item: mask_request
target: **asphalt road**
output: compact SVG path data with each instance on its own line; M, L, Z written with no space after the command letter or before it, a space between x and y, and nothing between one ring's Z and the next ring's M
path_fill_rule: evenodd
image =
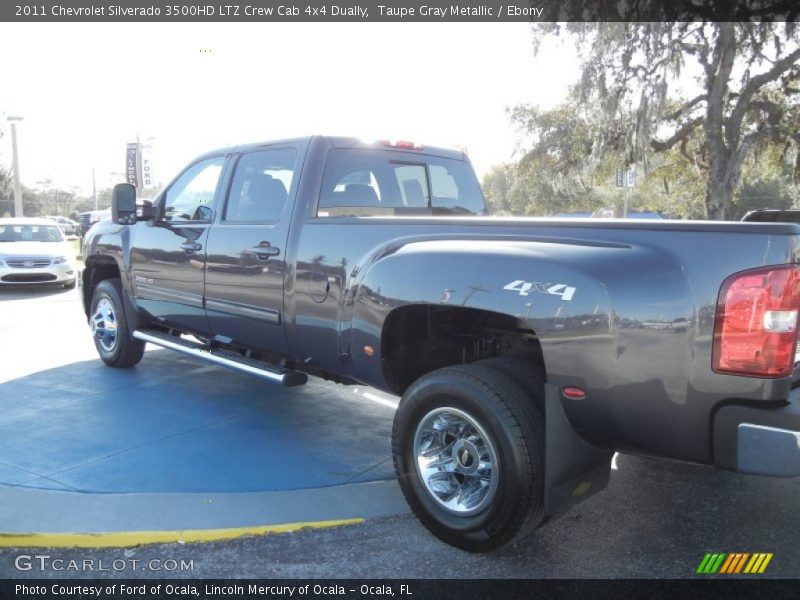
M798 481L749 477L698 466L620 455L608 489L542 527L530 539L492 554L472 555L438 542L411 515L371 521L360 525L207 544L163 545L121 550L39 550L9 549L0 551L0 577L152 577L156 576L195 577L326 578L676 578L695 577L694 571L706 552L774 552L774 557L762 577L800 578L800 536L797 525ZM115 559L138 560L136 569L128 567L118 572L34 570L23 572L14 567L15 558L21 554L47 554L53 558L100 561L109 566ZM141 570L141 565L153 560L193 561L191 570L166 573Z
M762 577L800 578L800 530L798 522L800 479L768 479L717 471L706 467L620 455L608 489L542 527L531 539L488 555L471 555L440 543L409 515L365 522L361 525L207 544L179 544L103 550L30 550L14 548L0 550L0 578L27 577L223 577L308 578L312 577L379 578L598 578L690 578L706 552L773 552L775 557ZM92 351L75 292L0 292L0 381L56 363L68 347L71 360L85 360ZM63 571L50 568L21 571L14 566L20 554L92 562L96 570ZM151 560L191 561L192 570L164 572L141 569ZM47 333L48 329L58 331L64 345L54 344L43 349L34 341ZM101 558L106 567L119 558L127 561L124 570L98 571Z

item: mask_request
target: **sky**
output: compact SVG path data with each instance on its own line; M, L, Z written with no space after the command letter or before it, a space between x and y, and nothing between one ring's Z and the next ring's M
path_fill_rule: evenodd
M558 103L578 74L574 49L554 41L546 43L538 56L533 55L531 30L526 23L360 23L109 24L5 23L0 24L0 56L4 57L0 104L1 127L7 129L6 116L23 116L18 128L21 180L27 187L44 187L43 180L51 179L50 187L89 194L94 167L98 189L123 180L125 144L139 138L152 144L156 179L166 183L195 156L221 146L316 134L356 136L365 139L406 139L428 145L465 148L480 177L494 165L512 160L519 139L505 109L523 102L549 107ZM11 165L10 134L0 139L0 164Z

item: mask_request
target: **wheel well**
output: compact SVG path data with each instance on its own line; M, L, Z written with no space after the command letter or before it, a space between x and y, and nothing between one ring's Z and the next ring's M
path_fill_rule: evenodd
M544 366L542 350L535 332L522 320L509 315L465 307L426 305L402 306L389 314L383 326L381 347L384 378L393 391L401 395L411 383L426 373L442 367L458 364L464 364L499 356L517 356Z
M91 300L94 290L99 283L104 280L116 278L120 278L120 271L116 262L110 257L92 258L87 262L82 275L83 281L83 285L82 289L84 310L88 317L90 309Z

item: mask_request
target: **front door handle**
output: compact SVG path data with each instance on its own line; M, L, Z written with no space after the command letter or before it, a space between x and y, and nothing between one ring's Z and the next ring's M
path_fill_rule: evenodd
M191 241L187 241L181 244L181 248L185 251L186 254L192 254L198 251L202 250L202 245L196 242Z
M271 245L269 242L264 241L250 250L261 260L268 260L272 256L276 256L280 254L280 249Z

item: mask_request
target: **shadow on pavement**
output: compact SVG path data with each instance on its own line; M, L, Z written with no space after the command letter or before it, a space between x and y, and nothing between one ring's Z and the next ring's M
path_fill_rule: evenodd
M105 367L100 360L78 362L16 378L0 384L0 483L55 489L70 489L91 492L236 492L310 488L391 478L390 437L392 409L353 393L353 389L314 380L300 388L284 388L163 351L148 352L137 368L121 370Z

